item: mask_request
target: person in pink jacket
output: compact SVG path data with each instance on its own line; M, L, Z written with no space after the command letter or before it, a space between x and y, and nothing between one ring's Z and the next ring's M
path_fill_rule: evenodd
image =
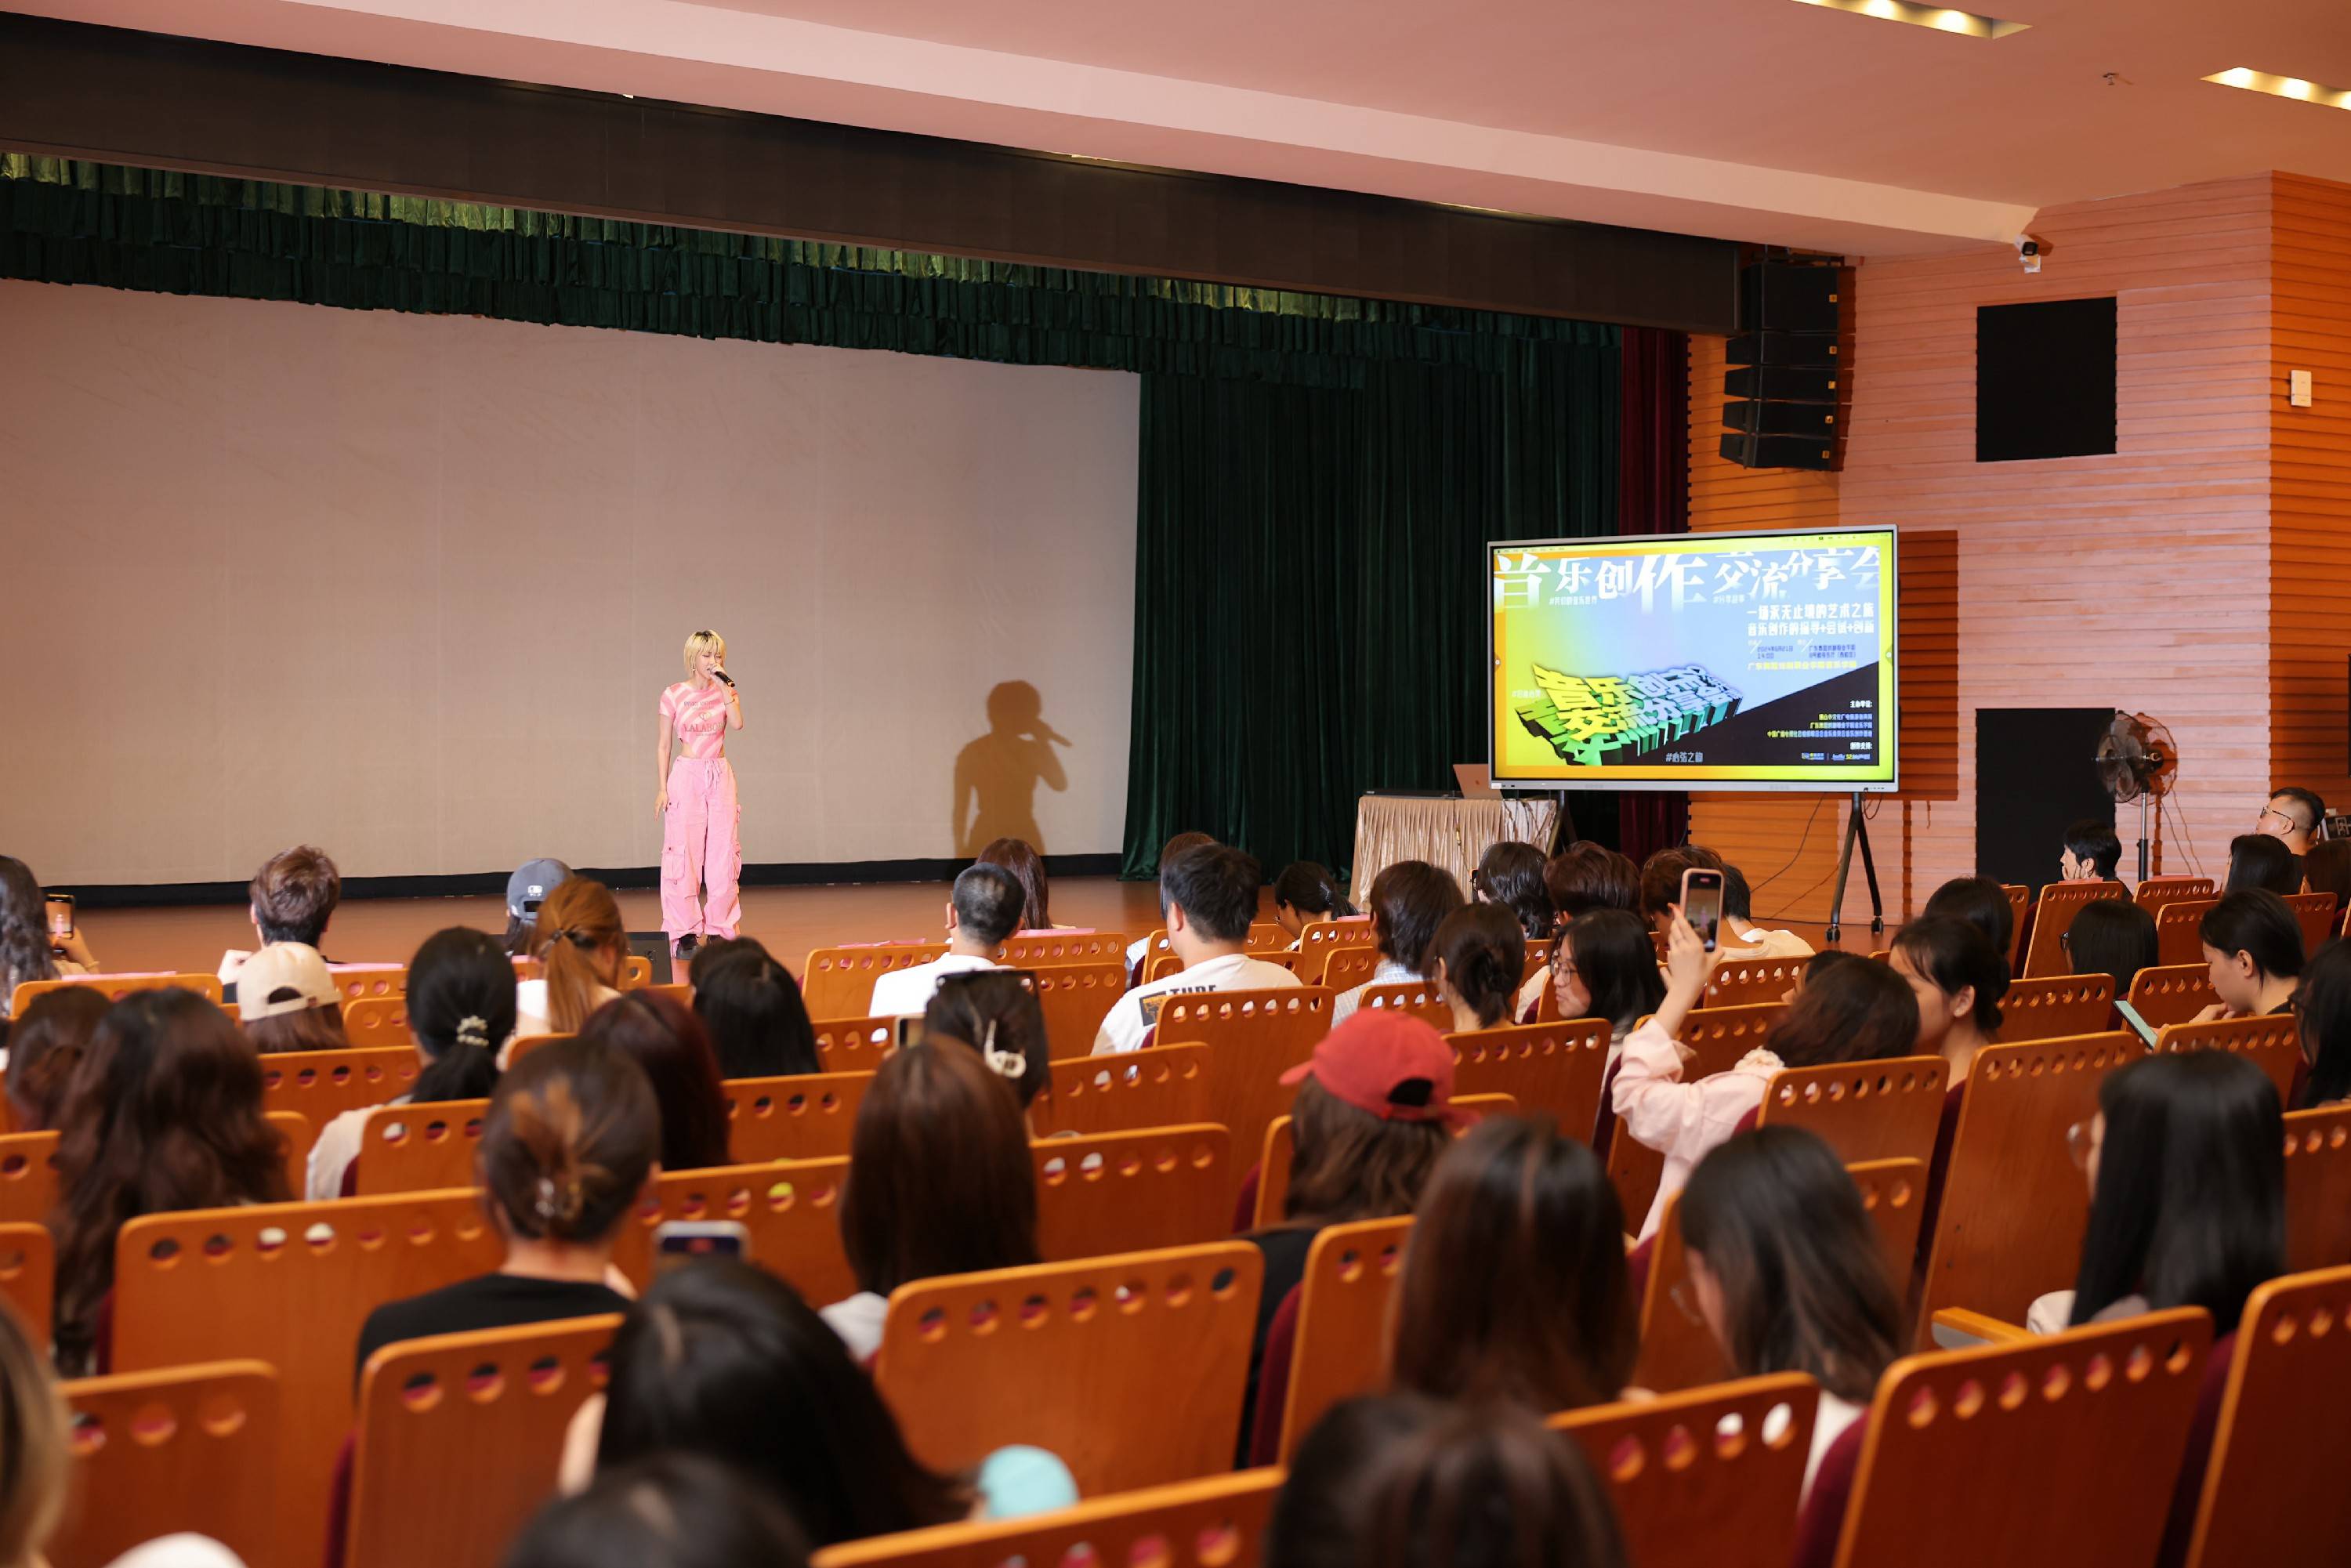
M725 734L744 727L739 692L725 671L726 643L721 634L705 629L687 637L683 652L688 679L665 688L657 707L657 814L664 822L660 885L664 927L677 956L688 955L705 937L735 938L739 931L738 880L742 860L736 779L724 753Z
M1666 1155L1657 1194L1638 1234L1643 1240L1656 1233L1668 1197L1680 1189L1703 1155L1735 1134L1742 1119L1760 1109L1771 1077L1785 1068L1900 1057L1910 1053L1919 1028L1917 1006L1908 985L1886 965L1833 950L1814 956L1787 1013L1770 1030L1764 1045L1748 1052L1730 1070L1685 1083L1683 1052L1677 1037L1704 991L1710 956L1677 904L1670 909L1667 995L1656 1014L1625 1037L1611 1103L1632 1137Z

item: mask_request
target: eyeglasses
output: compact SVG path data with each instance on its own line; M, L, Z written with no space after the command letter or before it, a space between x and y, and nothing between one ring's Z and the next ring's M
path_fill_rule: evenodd
M2094 1120L2086 1119L2069 1125L2065 1134L2068 1155L2076 1168L2085 1172L2088 1169L2094 1147Z
M2289 813L2279 810L2273 807L2265 807L2257 818L2257 822L2267 818L2275 817L2291 830L2302 831L2302 827L2297 819Z

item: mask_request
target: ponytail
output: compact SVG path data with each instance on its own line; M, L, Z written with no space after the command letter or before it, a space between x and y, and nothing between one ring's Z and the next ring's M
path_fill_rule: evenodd
M577 1034L598 1005L596 992L607 983L597 967L598 955L625 948L626 934L615 898L605 885L576 875L560 883L539 905L533 939L534 953L541 958L548 996L548 1017L555 1033Z
M575 1040L558 1042L528 1054L499 1083L482 1137L478 1159L486 1205L495 1206L511 1235L590 1246L606 1239L632 1207L657 1160L662 1133L653 1090L638 1063L610 1047Z
M1506 904L1466 904L1447 916L1438 927L1429 949L1431 959L1444 965L1445 985L1477 1013L1481 1029L1510 1021L1512 1003L1522 980L1526 938L1517 917Z
M407 994L410 1031L429 1060L410 1095L414 1102L487 1099L498 1082L497 1051L517 1028L516 991L511 963L496 939L470 927L452 927L429 937L411 960Z
M1296 862L1287 866L1274 883L1274 896L1277 906L1285 904L1304 914L1319 915L1326 919L1355 918L1360 912L1346 899L1332 872L1318 862Z

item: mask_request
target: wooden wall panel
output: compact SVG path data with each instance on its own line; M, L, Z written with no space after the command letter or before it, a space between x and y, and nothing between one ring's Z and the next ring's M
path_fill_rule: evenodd
M1894 523L1904 531L1903 794L1872 805L1871 831L1892 915L1916 908L1942 880L1974 870L1975 710L1983 706L2117 706L2158 716L2173 729L2184 758L2175 821L2157 834L2163 870L2218 873L2230 835L2250 826L2273 764L2266 714L2272 676L2269 510L2272 409L2272 177L2265 175L2044 211L2033 225L2050 250L2042 274L2027 276L2006 250L1862 264L1857 270L1853 416L1842 474L1741 473L1717 458L1722 344L1692 340L1692 529L1719 530L1785 522ZM2117 295L2117 452L2111 455L1980 465L1973 461L1975 311L1979 305ZM1824 919L1843 812L1810 799L1702 795L1693 799L1692 837L1724 851L1758 885L1758 915ZM2136 808L2117 811L2128 869L2138 832ZM2299 680L2317 680L2318 652L2295 665ZM2338 613L2296 598L2314 624ZM1866 904L1849 893L1846 920Z

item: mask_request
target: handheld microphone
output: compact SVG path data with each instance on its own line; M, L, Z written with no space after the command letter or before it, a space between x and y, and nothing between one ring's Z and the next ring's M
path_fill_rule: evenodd
M714 669L711 673L716 678L732 687L736 685L730 676L722 669Z

